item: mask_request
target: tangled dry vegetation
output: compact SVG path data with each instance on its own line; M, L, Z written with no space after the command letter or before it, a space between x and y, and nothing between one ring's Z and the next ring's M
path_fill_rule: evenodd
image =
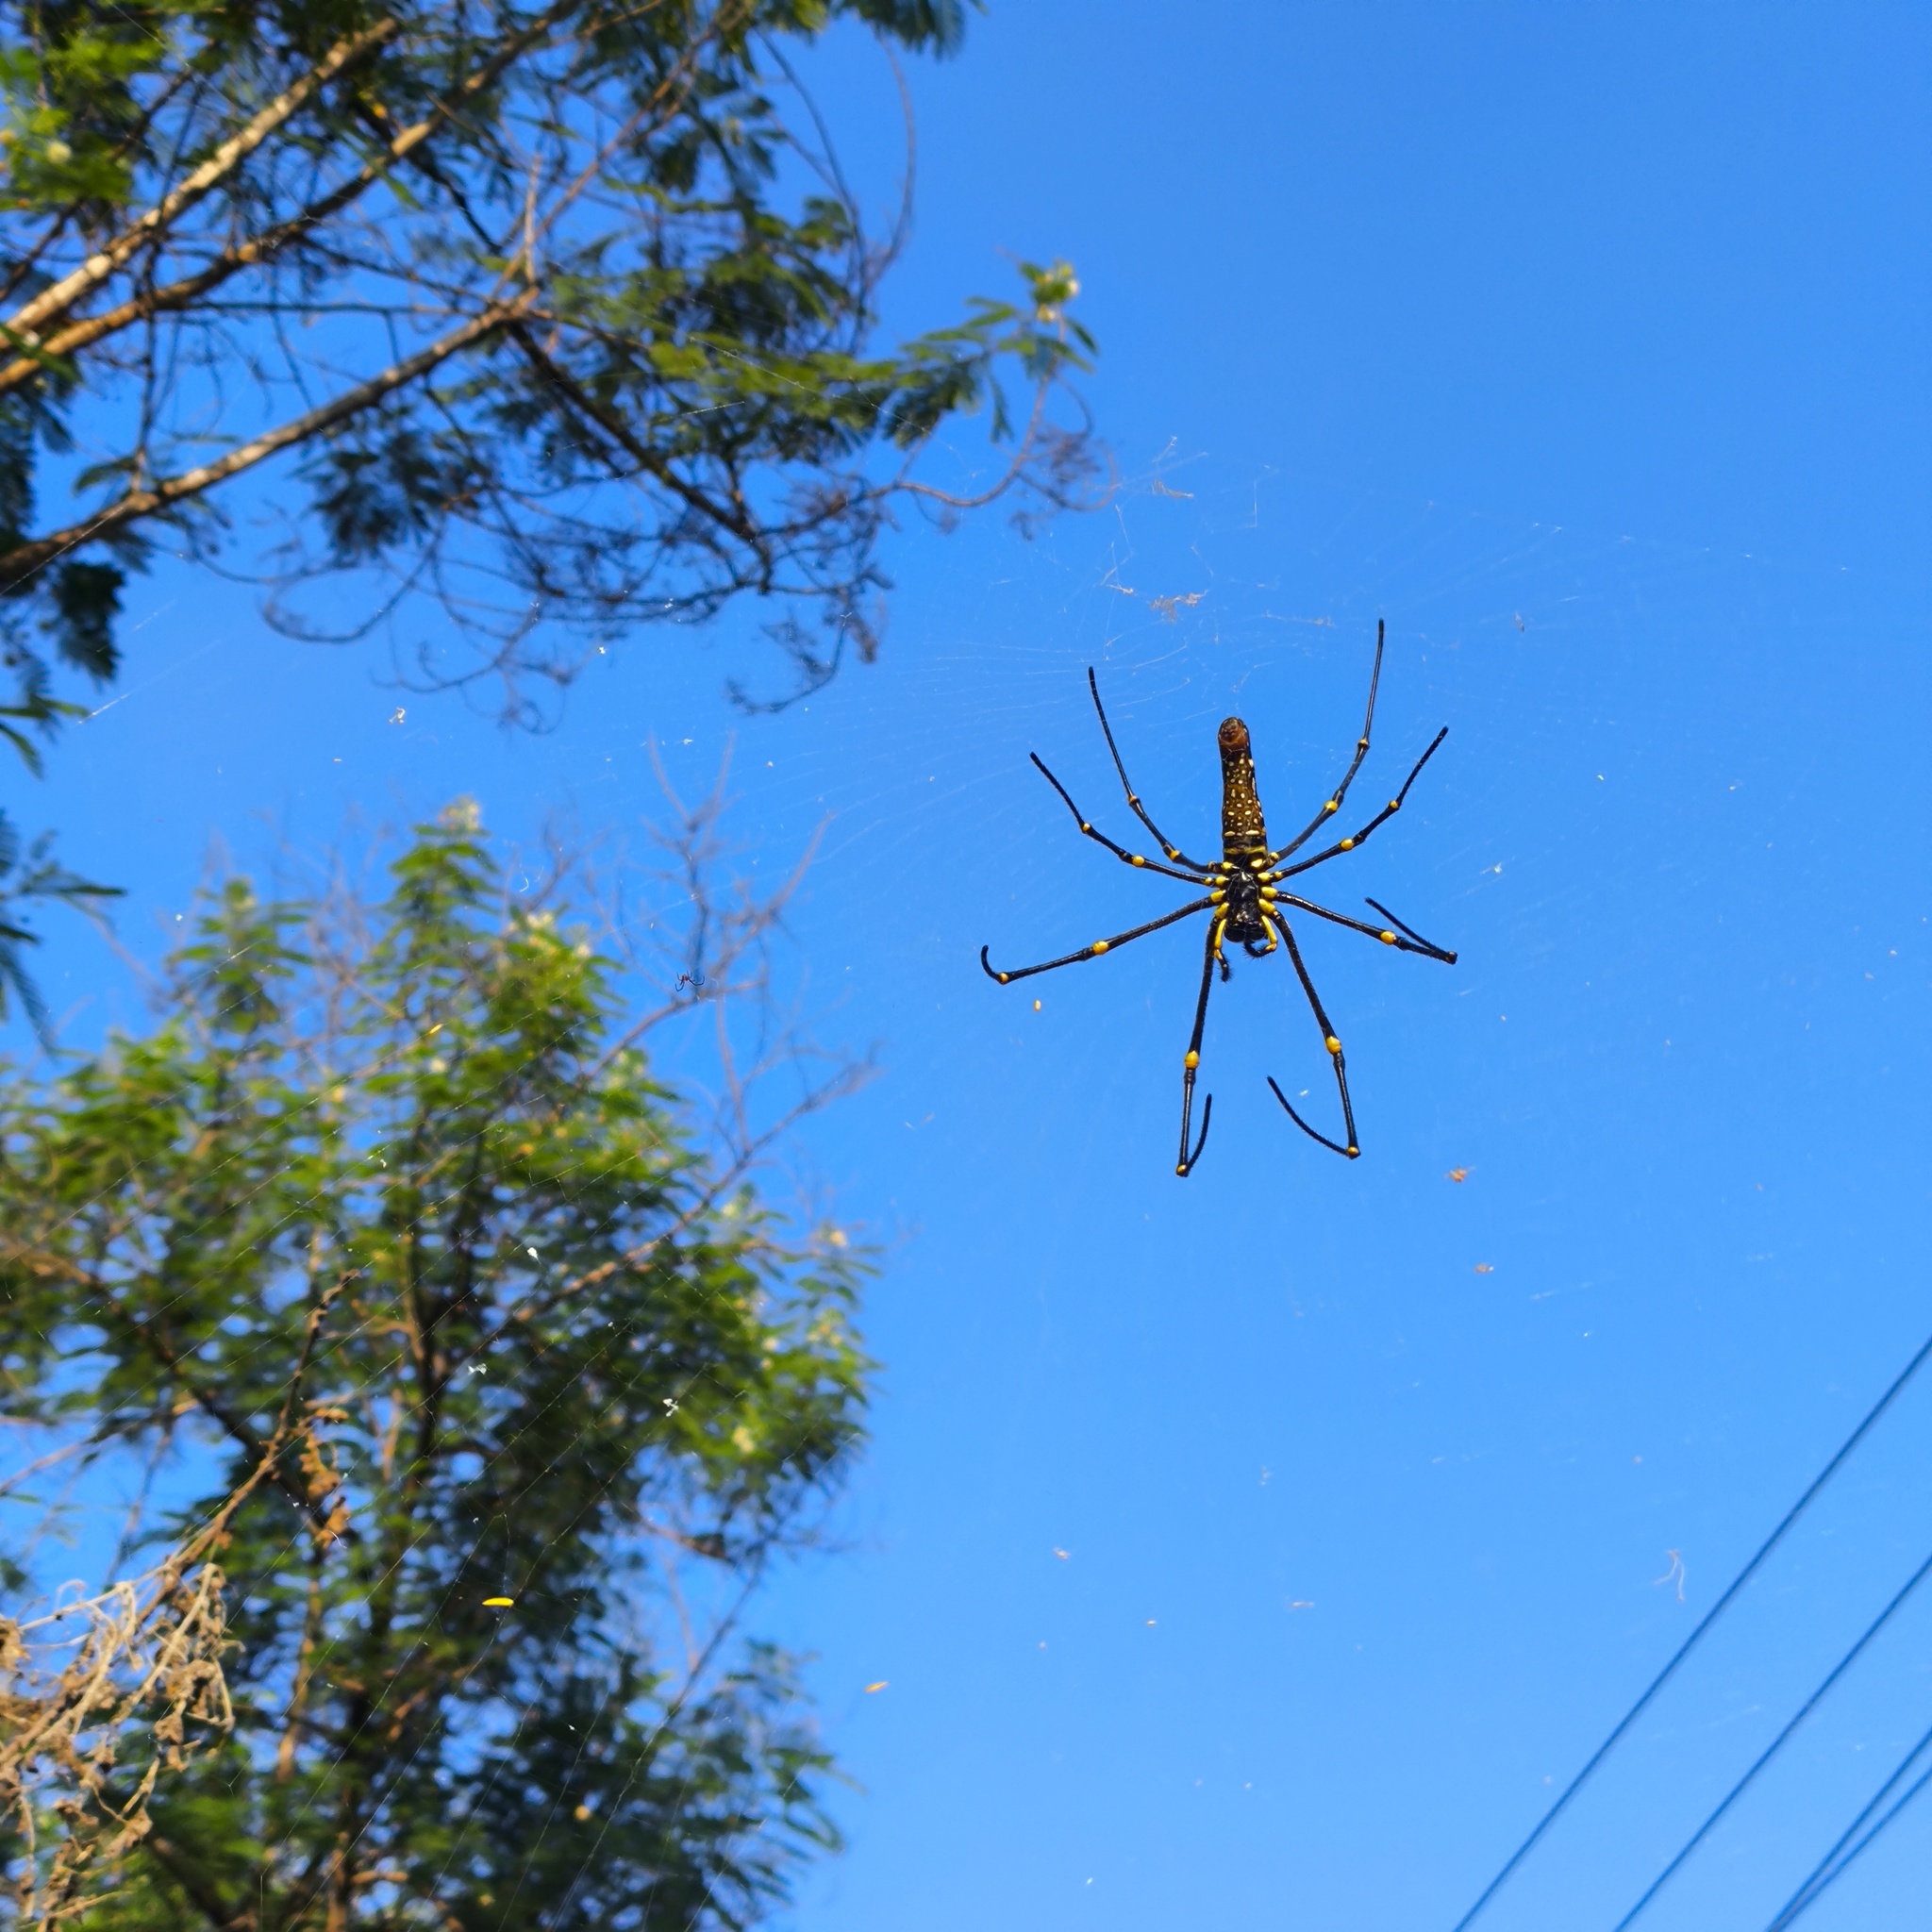
M23 1852L15 1891L17 1922L22 1927L53 1928L92 1905L121 1857L152 1829L147 1806L158 1778L226 1737L234 1722L223 1665L225 1624L221 1567L209 1559L185 1564L177 1557L140 1580L124 1581L96 1596L59 1604L47 1614L23 1623L0 1617L0 1802L8 1811Z

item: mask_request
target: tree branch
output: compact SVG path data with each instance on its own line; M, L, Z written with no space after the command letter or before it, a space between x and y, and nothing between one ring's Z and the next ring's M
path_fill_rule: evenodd
M185 308L243 270L264 263L343 209L387 175L389 167L406 158L568 15L579 9L584 0L558 0L523 33L514 37L419 121L393 136L381 162L369 165L293 216L244 242L230 245L204 268L165 287L149 290L104 313L73 324L38 342L40 357L22 356L0 370L0 395L42 373L43 358L68 356L156 314Z
M333 1284L314 1304L306 1324L303 1343L275 1427L264 1440L223 1399L188 1374L178 1351L155 1324L116 1304L102 1284L100 1290L111 1314L131 1327L193 1401L253 1461L249 1475L228 1497L210 1523L171 1555L160 1574L174 1580L221 1538L236 1512L264 1479L272 1479L297 1509L319 1525L324 1524L323 1498L311 1494L306 1482L293 1480L281 1466L281 1458L292 1433L297 1402L327 1311L354 1274Z
M102 250L21 307L5 324L9 330L31 341L40 325L64 313L210 191L297 111L323 86L347 65L399 33L401 23L391 17L337 43L311 71L270 103L176 187Z
M217 460L159 482L149 490L131 491L89 519L0 555L0 587L16 586L67 552L188 499L291 446L302 443L366 409L423 375L463 348L528 310L535 299L535 291L525 291L510 301L494 304L416 354L328 402L232 451Z
M637 440L620 415L605 408L538 345L526 325L516 325L508 331L540 374L653 477L691 507L759 553L769 575L769 559L765 559L759 531L742 517L715 503L705 491L679 476L666 458Z

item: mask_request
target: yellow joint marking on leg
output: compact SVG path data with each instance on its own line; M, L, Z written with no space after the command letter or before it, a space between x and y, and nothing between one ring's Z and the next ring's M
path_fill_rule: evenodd
M1105 953L1108 948L1108 941L1100 941L1093 943L1091 949L1091 954L1097 956Z
M1391 930L1384 930L1378 935L1383 943L1394 944L1398 942L1396 933Z
M1340 1055L1341 1048L1341 1044L1338 1038L1331 1035L1325 1041L1326 1049L1333 1055Z
M1324 812L1332 812L1339 809L1340 803L1339 799L1332 798L1324 804Z
M1091 833L1092 830L1091 824L1081 821L1079 828L1084 833Z
M1137 867L1144 867L1147 862L1144 857L1138 855L1133 855L1130 858L1131 864Z
M1224 890L1217 889L1208 894L1210 904L1220 904L1224 900L1225 894Z
M1186 1177L1188 1174L1188 1170L1185 1164L1177 1164L1175 1171L1177 1176Z
M1010 975L1005 973L1001 973L997 975L999 983L1004 984L1009 983Z
M1278 895L1274 888L1268 886L1263 886L1259 891L1258 896L1264 903L1273 902Z
M1346 851L1353 849L1357 841L1352 836L1340 841L1339 850Z
M1400 808L1401 801L1398 797L1397 799L1391 799L1389 803L1389 810L1393 811Z
M1370 741L1366 736L1357 741L1357 748L1364 750L1368 748Z
M1199 1062L1199 1053L1190 1050L1184 1058L1184 1066L1190 1070L1197 1069Z

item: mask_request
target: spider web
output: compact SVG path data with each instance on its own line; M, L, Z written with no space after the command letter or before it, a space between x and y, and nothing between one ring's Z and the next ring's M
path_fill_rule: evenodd
M885 1078L801 1134L802 1173L892 1244L868 1339L890 1366L877 1450L846 1509L849 1559L782 1579L772 1605L783 1635L815 1647L829 1739L872 1794L844 1804L855 1851L814 1881L799 1923L1059 1925L1089 1898L1110 1926L1169 1925L1194 1913L1370 1926L1451 1922L1915 1338L1917 1037L1901 1019L1926 976L1922 749L1909 725L1924 681L1874 591L1794 565L1495 516L1164 451L1102 517L907 546L885 654L782 719L741 719L719 696L724 653L600 670L552 739L480 743L474 726L291 658L321 770L280 776L278 739L235 666L261 647L238 608L211 645L155 594L167 677L109 714L125 746L178 745L183 789L243 850L261 836L223 800L276 797L302 837L327 837L348 803L404 819L473 791L493 827L532 842L558 811L591 825L662 820L647 740L689 793L733 750L733 827L755 872L783 868L822 827L820 853L790 916L803 999L852 1047L880 1043ZM1084 682L1093 665L1134 784L1182 846L1215 848L1220 718L1243 716L1277 840L1327 796L1358 731L1377 620L1390 627L1372 754L1351 797L1368 815L1443 723L1451 732L1397 821L1310 881L1345 912L1370 892L1463 958L1450 970L1302 922L1297 930L1347 1050L1363 1162L1334 1161L1280 1117L1265 1074L1332 1130L1335 1101L1317 1031L1283 962L1241 959L1211 1003L1201 1088L1216 1095L1213 1140L1185 1186L1171 1166L1201 934L1192 924L1005 990L976 964L1037 961L1152 917L1189 895L1083 842L1026 756L1039 751L1096 824L1135 843ZM1563 1924L1579 1897L1624 1908L1932 1539L1920 1482L1932 1420L1924 1402L1899 1414L1487 1923ZM1924 1724L1932 1627L1915 1604L1645 1923L1763 1923ZM1908 1815L1816 1922L1900 1924L1926 1826ZM87 791L118 741L99 728L50 787L49 815L89 836ZM695 1029L661 1063L681 1081L712 1076L714 1050ZM99 958L50 943L49 982L98 983ZM139 1014L133 988L71 1022L76 1039ZM165 929L188 878L146 871ZM125 1501L102 1491L78 1564Z
M835 815L826 863L850 881L808 928L817 957L844 959L893 1050L871 1130L826 1146L848 1181L919 1206L909 1286L944 1311L883 1321L908 1413L882 1453L881 1523L923 1546L896 1580L908 1601L984 1564L973 1599L1007 1642L1002 1738L920 1804L869 1807L875 1890L839 1890L839 1916L880 1924L946 1851L931 1823L1001 1777L1024 1793L993 1809L1019 1871L974 1892L980 1914L1055 1924L1042 1899L1084 1890L1083 1845L1112 1869L1108 1923L1154 1925L1188 1909L1143 1840L1213 1845L1224 1916L1302 1907L1312 1923L1449 1923L1561 1780L1857 1410L1919 1338L1899 1257L1917 1253L1897 1013L1925 958L1923 896L1866 828L1902 824L1924 751L1880 714L1923 680L1874 592L1794 564L1397 501L1317 477L1241 475L1166 458L1125 489L1107 528L1066 524L1024 552L965 537L907 591L885 664L830 695L824 754L790 782ZM1391 628L1373 751L1353 798L1375 806L1443 722L1452 731L1397 822L1309 883L1344 911L1371 893L1463 958L1452 973L1301 923L1311 968L1345 1041L1365 1160L1347 1170L1295 1136L1262 1084L1271 1072L1332 1131L1334 1098L1317 1032L1282 962L1243 962L1211 1004L1201 1083L1217 1095L1213 1141L1184 1189L1170 1176L1200 936L1191 924L1003 990L977 980L979 943L1002 965L1049 958L1186 899L1081 841L1025 755L1037 750L1101 828L1137 843L1084 688L1093 664L1136 788L1182 846L1214 849L1219 719L1244 717L1276 836L1302 824L1347 762L1380 616ZM1853 1474L1491 1921L1548 1925L1584 1896L1623 1911L1907 1571L1932 1531L1906 1473L1932 1421L1921 1403ZM1645 1919L1661 1926L1768 1917L1932 1710L1899 1695L1932 1651L1916 1599ZM1026 1471L941 1547L909 1528L989 1429ZM1062 1642L1151 1727L1144 1739L1039 1669ZM866 1765L874 1790L918 1781L923 1727ZM1816 1917L1900 1900L1897 1863ZM1190 1632L1158 1661L1133 1647L1179 1603ZM938 1657L994 1647L963 1614L929 1639ZM1008 1592L1036 1607L1034 1634L1007 1628ZM866 1604L835 1585L825 1602L864 1626ZM1084 1538L1107 1583L1074 1583ZM1884 1857L1914 1857L1909 1818Z

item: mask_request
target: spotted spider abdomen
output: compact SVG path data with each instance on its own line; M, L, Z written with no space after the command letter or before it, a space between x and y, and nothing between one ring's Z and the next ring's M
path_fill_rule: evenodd
M1240 717L1228 717L1219 726L1218 739L1223 773L1223 856L1228 863L1260 871L1266 864L1268 846L1264 819L1257 791L1248 728Z

